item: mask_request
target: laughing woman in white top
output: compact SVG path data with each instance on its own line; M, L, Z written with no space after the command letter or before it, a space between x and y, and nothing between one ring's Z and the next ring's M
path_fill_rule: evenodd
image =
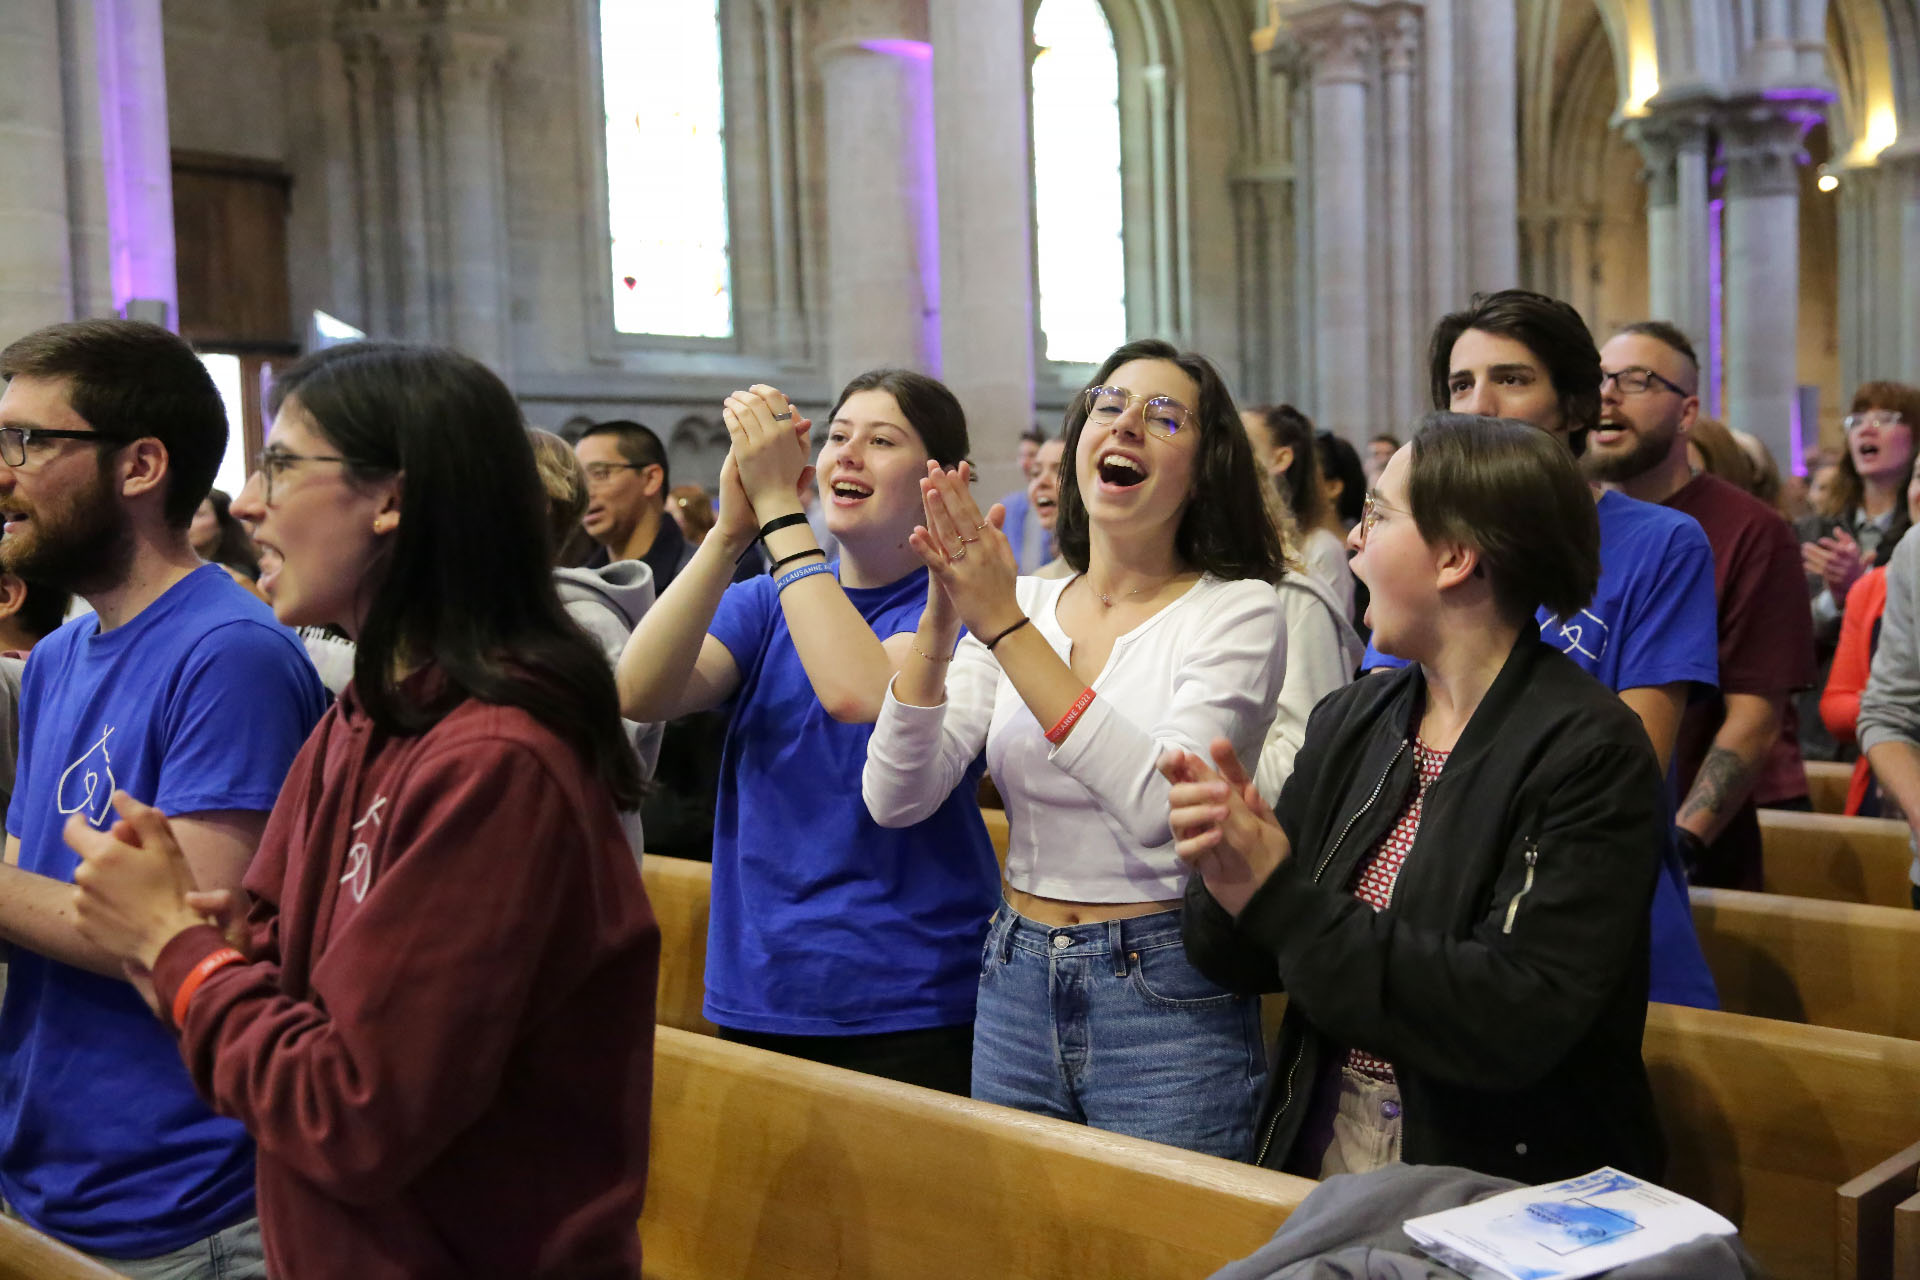
M1116 350L1067 414L1056 536L1070 579L1020 578L997 519L981 517L961 473L932 466L922 486L928 523L911 537L937 585L870 741L862 788L871 814L883 826L909 825L930 815L983 748L1011 819L1005 898L988 932L975 1018L974 1097L1231 1158L1249 1159L1256 1104L1266 1073L1257 1005L1211 983L1189 965L1182 950L1178 910L1185 878L1168 829L1167 784L1154 769L1163 748L1224 736L1254 755L1270 724L1285 671L1285 623L1273 585L1283 573L1281 545L1260 497L1262 480L1224 384L1208 361L1151 340Z

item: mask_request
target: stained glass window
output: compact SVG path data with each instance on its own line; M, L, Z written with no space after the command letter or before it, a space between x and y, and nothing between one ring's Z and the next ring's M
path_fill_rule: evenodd
M600 0L613 310L616 330L625 333L713 338L731 337L733 326L724 131L724 104L718 0Z
M246 483L248 468L244 432L245 417L242 362L239 355L201 352L199 358L210 374L225 408L228 428L227 447L214 481L214 487L221 489L231 498L237 496Z
M1034 40L1039 49L1032 73L1032 116L1035 173L1039 307L1048 360L1097 364L1126 339L1126 314L1118 63L1111 28L1098 0L1043 0L1034 20Z

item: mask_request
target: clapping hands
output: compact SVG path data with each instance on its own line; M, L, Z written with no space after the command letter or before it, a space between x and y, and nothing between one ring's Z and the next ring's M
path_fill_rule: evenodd
M1172 785L1169 798L1171 826L1177 855L1203 878L1211 895L1236 918L1253 895L1291 854L1290 841L1236 756L1230 742L1223 738L1211 744L1212 765L1190 751L1175 749L1164 753L1157 768Z

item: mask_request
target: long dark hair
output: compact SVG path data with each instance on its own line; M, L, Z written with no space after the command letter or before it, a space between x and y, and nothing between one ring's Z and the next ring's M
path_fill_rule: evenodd
M1332 500L1337 518L1348 529L1361 519L1367 488L1365 472L1357 451L1349 442L1329 431L1321 430L1315 436L1323 489L1327 481L1336 479L1341 482L1342 488L1337 500Z
M1305 532L1328 523L1328 504L1313 424L1301 411L1287 403L1265 409L1264 416L1271 445L1276 448L1286 447L1292 450L1292 459L1282 477L1284 493L1294 517Z
M374 723L386 732L418 733L439 720L463 698L523 709L572 745L622 809L636 808L643 788L639 766L621 724L613 675L604 656L563 611L548 563L547 507L517 402L499 378L479 362L450 350L396 343L363 341L315 352L281 373L274 386L270 411L293 397L360 482L401 475L401 521L364 588L372 597L356 644L355 693ZM444 684L435 693L402 683L402 668L425 662L435 666Z
M1277 583L1284 573L1285 558L1278 532L1269 518L1262 490L1266 480L1255 459L1226 384L1209 360L1160 340L1146 339L1123 344L1104 361L1087 387L1103 385L1116 369L1134 360L1162 360L1180 367L1199 387L1199 404L1193 407L1196 420L1188 429L1199 433L1188 501L1176 533L1175 550L1185 564L1227 580L1254 578ZM1083 388L1066 409L1055 537L1062 559L1082 574L1089 568L1089 522L1074 462L1089 408Z
M239 571L251 580L260 577L258 553L244 527L230 512L231 497L218 487L209 490L206 500L212 508L221 533L210 558L211 562Z

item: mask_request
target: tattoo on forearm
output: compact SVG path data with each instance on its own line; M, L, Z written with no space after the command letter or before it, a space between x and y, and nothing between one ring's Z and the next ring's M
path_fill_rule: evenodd
M1758 770L1758 764L1745 762L1736 751L1717 745L1709 749L1679 814L1681 822L1704 813L1715 823L1748 796Z

